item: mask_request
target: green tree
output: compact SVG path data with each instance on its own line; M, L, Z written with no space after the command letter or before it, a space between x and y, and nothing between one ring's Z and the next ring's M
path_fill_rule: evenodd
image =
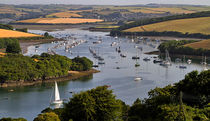
M15 43L11 43L7 45L6 50L7 53L20 53L21 51L20 45L18 41L13 42Z
M109 87L105 86L101 86L103 87L98 87L94 89L84 92L78 93L80 94L75 94L70 100L70 102L65 105L64 109L65 109L63 117L67 117L65 119L65 121L69 121L67 120L72 119L75 121L106 121L121 120L122 118L122 111L120 107L122 103L115 99L115 97L112 93L112 90L108 90L107 88Z
M90 96L87 92L81 92L80 94L76 94L70 99L71 101L65 105L65 112L64 116L66 121L70 120L68 119L73 119L75 121L96 121L94 117L96 114L94 107L96 105L95 102L94 98Z
M98 121L108 121L113 120L119 117L120 115L121 117L120 103L121 102L119 102L115 99L115 95L114 95L112 90L108 90L108 87L106 86L102 86L98 87L94 89L92 89L89 91L88 92L95 100L96 104L94 108L95 108L96 113L95 118Z
M48 37L49 35L48 31L47 33L46 31L44 34L45 37Z
M60 121L59 117L58 116L58 115L53 112L51 112L47 113L39 114L38 117L37 117L32 121Z

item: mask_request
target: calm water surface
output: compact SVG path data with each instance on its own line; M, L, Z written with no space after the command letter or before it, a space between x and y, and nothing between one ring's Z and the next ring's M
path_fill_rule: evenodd
M138 44L133 43L127 38L121 38L117 39L105 35L109 34L105 32L90 32L85 30L75 29L68 29L66 30L50 32L51 35L58 37L65 37L67 34L78 39L74 41L84 39L89 41L82 44L72 49L71 48L72 54L65 52L64 46L53 50L58 54L63 55L72 58L78 56L85 56L91 59L95 64L98 61L94 59L89 51L89 47L95 48L105 59L106 64L98 68L101 72L93 75L93 76L73 81L62 82L58 83L61 97L63 99L69 99L72 95L70 92L80 93L78 92L83 91L99 86L106 85L111 85L110 89L112 89L117 98L122 100L130 105L138 98L142 99L148 97L147 92L152 89L156 87L163 87L169 84L172 84L184 78L184 75L194 70L200 71L203 69L202 65L194 63L187 65L187 69L179 69L178 67L181 63L172 63L172 66L167 68L163 67L158 64L153 64L153 57L157 55L146 55L143 53L151 51L156 50L156 49L150 46L151 44L157 46L160 44L156 42L147 42L145 43L141 42ZM52 94L53 83L51 84L46 84L34 86L13 88L14 92L9 92L10 89L0 89L0 118L5 117L24 117L30 121L40 113L44 109L49 106L50 99ZM48 43L46 44L41 44L36 53L35 50L35 46L31 46L28 51L25 55L30 56L36 54L40 54L44 52L47 52L47 48L51 47L56 45L56 43ZM137 46L135 45L143 47L143 52L139 52L140 58L139 62L141 66L137 68L134 66L137 61L130 59L136 55L136 49L133 47ZM111 47L110 44L114 41L119 42L120 39L121 51L128 56L125 58L121 58L119 54L115 50L116 47ZM92 42L97 41L99 36L101 37L103 41L101 44L97 44L93 45ZM140 76L144 79L137 82L133 80L136 76ZM36 33L44 33L44 31L35 30L31 30L31 32ZM151 61L146 62L142 59L146 57L151 58ZM120 67L120 69L116 69L116 67Z

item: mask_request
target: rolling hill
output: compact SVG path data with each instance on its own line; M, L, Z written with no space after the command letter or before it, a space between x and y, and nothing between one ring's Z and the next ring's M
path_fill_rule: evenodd
M187 47L191 47L197 49L201 48L210 50L210 39L206 40L203 40L198 42L190 43L183 46Z
M187 33L192 34L196 33L200 33L206 35L210 35L210 17L201 17L199 18L181 19L177 20L173 20L167 21L151 24L135 27L128 29L122 31L125 32L149 32L154 31L158 32L171 31L180 32L184 34Z
M0 29L0 38L13 38L28 37L40 37L40 35L33 34L27 33L16 31L10 30Z

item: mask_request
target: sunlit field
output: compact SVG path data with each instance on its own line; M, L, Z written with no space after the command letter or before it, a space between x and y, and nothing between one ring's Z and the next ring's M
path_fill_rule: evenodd
M0 29L0 38L11 38L26 37L37 37L41 35L38 35L27 33L16 31L10 30Z
M168 21L152 24L136 27L129 29L125 30L125 32L137 32L154 31L160 32L167 31L174 31L184 33L200 33L208 35L210 34L210 17L203 17L199 18L185 19L178 20L174 20Z
M187 44L185 46L194 48L199 49L197 48L202 48L210 50L210 39L206 40L203 40L198 42Z
M76 18L39 18L37 19L30 19L28 20L18 21L18 23L33 23L48 24L73 24L86 23L90 23L101 22L104 20L98 19L92 19Z

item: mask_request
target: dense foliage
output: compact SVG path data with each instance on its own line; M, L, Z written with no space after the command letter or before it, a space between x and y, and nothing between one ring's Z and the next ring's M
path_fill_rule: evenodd
M44 113L37 116L39 117L37 117L32 121L60 121L60 120L57 114L53 113L54 112L50 112L48 113Z
M17 54L21 52L21 50L20 45L18 41L13 41L13 42L8 44L6 48L6 52L9 53L17 53Z
M179 41L171 40L173 41L169 41L161 43L158 48L159 48L160 52L164 53L166 49L172 54L178 54L193 55L201 55L199 56L203 55L210 56L210 50L199 48L201 49L197 49L190 47L182 46L189 43L195 42L197 41L191 40L183 40Z
M72 68L72 60L64 56L56 55L52 55L45 53L44 53L39 56L38 55L34 55L33 57L24 56L19 54L8 54L4 57L0 58L0 83L2 83L10 81L34 81L39 80L52 78L64 76L68 75L68 71ZM86 63L84 63L78 62L82 67L82 69L87 69L83 67L86 67L87 67ZM82 58L81 60L85 59L85 61L89 59L85 58ZM77 64L77 61L73 63ZM79 71L84 71L80 69ZM89 69L91 68L89 67L87 68ZM88 62L92 63L91 61ZM92 66L91 64L88 65Z
M163 17L155 18L151 18L139 20L128 24L125 24L121 26L118 28L112 30L110 34L113 36L120 35L122 30L123 30L139 26L151 24L155 23L162 22L170 20L183 19L191 18L204 17L209 17L210 15L210 11L206 11L202 12L198 12L196 13L186 14L176 15Z
M85 71L91 69L91 68L93 64L94 63L87 58L85 57L79 58L81 57L77 57L73 59L72 60L72 65L70 69L74 71L78 70L81 71Z

